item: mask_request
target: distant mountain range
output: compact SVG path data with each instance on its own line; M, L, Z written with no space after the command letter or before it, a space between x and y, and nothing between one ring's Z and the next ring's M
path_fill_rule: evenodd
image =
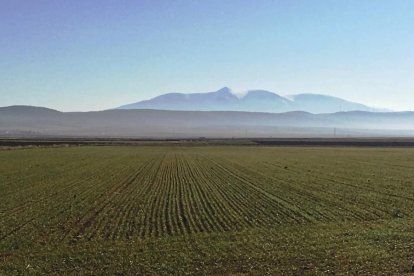
M414 136L414 112L391 112L381 113L358 111L327 114L313 114L305 112L269 113L226 111L180 111L146 110L112 110L93 112L61 112L54 110L40 107L20 106L0 107L0 137L43 137L48 136L81 137L125 137L156 138L219 137L217 138L242 137L331 137L335 136L340 137L350 136L354 137L369 136Z
M147 100L121 106L116 109L145 109L168 110L191 111L237 111L278 113L294 111L303 111L313 113L327 113L355 111L384 112L384 110L373 108L362 104L349 101L335 97L317 94L300 94L283 97L273 92L262 90L252 90L248 91L243 95L238 95L229 88L225 87L215 92L185 94L181 93L169 93Z

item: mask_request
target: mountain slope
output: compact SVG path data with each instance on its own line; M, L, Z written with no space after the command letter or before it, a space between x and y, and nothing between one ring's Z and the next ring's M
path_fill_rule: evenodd
M185 94L181 93L172 93L161 95L152 99L139 102L118 107L118 109L146 109L169 110L192 111L236 111L265 112L276 113L294 111L302 111L314 113L329 113L345 111L382 111L360 104L334 97L316 94L299 94L288 97L283 97L273 92L262 90L250 90L243 96L238 96L233 93L231 89L226 87L214 92Z
M299 94L293 95L289 97L292 101L294 109L301 110L305 110L312 113L329 113L351 111L370 111L375 112L380 110L366 106L365 105L349 101L340 98L318 94L304 94Z
M240 100L233 94L232 94L229 88L225 87L214 92L188 94L178 93L170 93L159 96L152 99L119 107L119 109L149 109L172 110L202 110L206 111L211 110L233 110L233 106Z

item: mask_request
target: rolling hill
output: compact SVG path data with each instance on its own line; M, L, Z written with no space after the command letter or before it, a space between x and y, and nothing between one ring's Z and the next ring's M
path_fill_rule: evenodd
M379 113L358 111L354 112L343 112L327 114L313 114L300 111L274 114L270 113L227 111L178 111L156 110L112 110L93 112L62 112L40 107L13 106L0 108L0 136L65 136L124 137L220 137L321 137L332 136L333 129L337 128L336 135L341 136L379 136L414 135L414 112L395 112Z

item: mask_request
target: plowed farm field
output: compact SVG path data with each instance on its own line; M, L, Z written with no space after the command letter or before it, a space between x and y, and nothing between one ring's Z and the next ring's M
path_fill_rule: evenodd
M0 274L206 274L356 274L402 274L412 272L414 263L414 149L383 148L249 147L226 146L186 147L169 146L135 147L80 147L17 149L0 151Z

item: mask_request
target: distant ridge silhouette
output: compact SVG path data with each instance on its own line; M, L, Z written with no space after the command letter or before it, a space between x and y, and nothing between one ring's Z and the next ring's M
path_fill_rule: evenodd
M177 111L155 110L112 110L92 112L61 112L45 108L25 106L0 107L0 137L62 136L91 137L154 137L158 138L175 137L305 137L330 137L334 135L339 137L380 136L414 136L414 112L392 112L378 113L361 111L320 114L314 114L301 111L282 113L269 113L226 111Z

